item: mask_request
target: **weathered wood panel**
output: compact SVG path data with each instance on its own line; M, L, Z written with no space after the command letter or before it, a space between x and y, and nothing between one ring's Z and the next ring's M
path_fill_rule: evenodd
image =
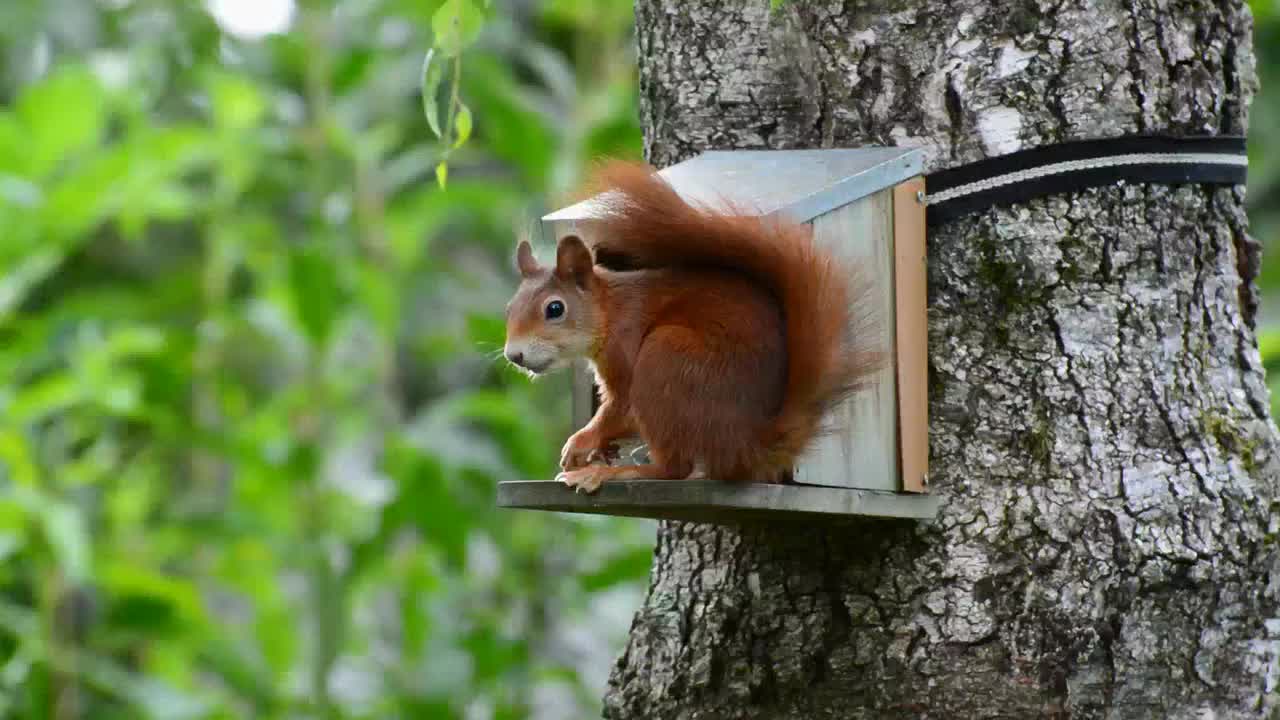
M899 489L898 461L896 377L892 365L886 365L867 388L847 401L828 418L829 430L802 459L795 476L797 482L816 485L892 490ZM866 297L876 305L868 310L878 319L874 338L865 339L870 349L893 356L895 314L892 191L885 190L815 218L813 223L815 239L875 284Z

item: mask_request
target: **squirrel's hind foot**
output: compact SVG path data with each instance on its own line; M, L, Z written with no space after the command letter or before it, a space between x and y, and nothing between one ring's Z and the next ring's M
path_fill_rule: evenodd
M600 471L610 469L608 466L589 466L584 468L562 472L556 476L556 480L563 483L577 492L583 492L587 494L594 494L607 478L605 473Z

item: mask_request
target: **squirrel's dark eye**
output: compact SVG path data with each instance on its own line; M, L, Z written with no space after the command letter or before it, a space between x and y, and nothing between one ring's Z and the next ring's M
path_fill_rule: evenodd
M564 303L558 300L551 301L553 302L548 303L545 309L545 315L548 320L558 319L564 315L565 309Z

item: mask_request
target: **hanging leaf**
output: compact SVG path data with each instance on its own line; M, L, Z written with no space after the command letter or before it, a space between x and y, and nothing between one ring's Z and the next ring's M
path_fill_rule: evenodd
M439 114L439 89L444 73L445 62L443 58L437 58L434 48L425 55L422 71L422 96L423 110L428 124L437 137L442 137Z
M442 190L446 188L448 169L446 161L441 161L436 168L436 177L439 186Z
M447 0L432 17L432 27L435 37L435 48L440 50L445 57L453 57L459 54L476 39L483 25L483 15L470 0Z
M454 149L460 147L470 138L472 130L472 117L471 112L465 103L459 103L458 111L455 121L455 139L453 145Z

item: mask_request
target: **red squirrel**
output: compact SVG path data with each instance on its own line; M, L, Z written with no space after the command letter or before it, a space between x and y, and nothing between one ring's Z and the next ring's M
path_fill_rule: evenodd
M507 309L506 359L535 377L585 358L593 365L602 398L596 415L563 446L558 480L579 491L594 492L606 481L618 479L683 479L692 477L765 482L782 482L819 431L826 412L869 379L883 360L869 348L864 283L813 240L810 226L735 211L691 206L649 166L615 161L598 172L595 254L577 235L559 240L554 267L540 266L527 240L519 243L516 260L522 280ZM601 463L615 440L636 435L647 445L650 464L615 467ZM628 266L623 270L605 268L605 257Z

